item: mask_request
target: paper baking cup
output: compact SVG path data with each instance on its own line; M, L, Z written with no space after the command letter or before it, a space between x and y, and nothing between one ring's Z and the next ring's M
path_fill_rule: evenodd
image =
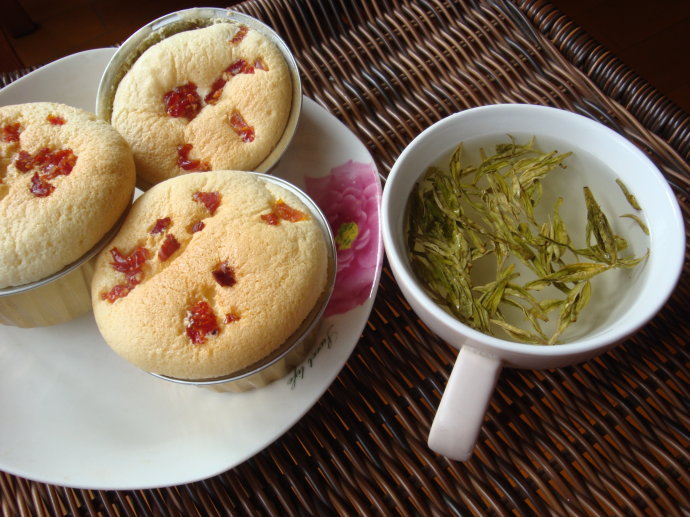
M281 138L273 149L259 165L252 169L257 172L269 172L284 153L291 141L296 129L302 107L302 88L298 65L291 51L282 39L269 26L250 16L227 9L217 8L192 8L167 14L147 24L131 35L117 50L109 62L101 78L96 99L96 114L110 123L115 93L120 82L134 62L149 48L164 39L177 33L209 26L216 23L231 22L241 23L262 34L277 46L282 53L290 72L292 87L292 103L287 123ZM145 191L152 186L143 184L138 178L138 187Z
M322 316L333 291L336 273L336 247L333 235L325 216L313 200L297 187L286 181L273 176L257 173L263 180L277 185L295 194L306 206L321 228L327 247L327 283L320 297L301 325L281 346L268 356L248 367L222 377L207 379L181 379L153 373L155 377L178 383L203 387L219 391L229 391L236 392L245 391L265 386L276 380L284 377L308 357L316 342Z
M28 328L53 325L69 321L89 312L92 307L90 291L91 280L94 272L95 257L115 235L124 221L129 209L127 208L116 223L100 241L79 259L56 273L44 279L27 284L0 289L0 324Z

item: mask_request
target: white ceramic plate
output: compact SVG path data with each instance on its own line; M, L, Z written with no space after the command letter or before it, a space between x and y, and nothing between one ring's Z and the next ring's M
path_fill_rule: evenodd
M369 317L380 275L383 251L379 230L380 184L373 160L365 147L344 125L313 101L305 97L299 127L286 154L272 172L306 189L322 206L333 225L344 225L350 238L339 252L339 268L332 314L324 320L317 348L309 359L283 379L261 389L239 394L223 393L166 382L141 371L116 356L103 341L91 315L51 328L25 329L0 325L0 469L37 481L74 487L100 489L136 489L175 485L203 479L232 468L268 446L300 419L328 388L352 352ZM23 77L0 91L0 105L37 101L59 101L93 111L99 78L115 49L95 49L63 58Z

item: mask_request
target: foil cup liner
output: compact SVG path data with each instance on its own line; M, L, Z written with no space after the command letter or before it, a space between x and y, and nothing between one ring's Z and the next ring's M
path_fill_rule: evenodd
M27 284L0 289L0 324L28 328L54 325L72 320L89 312L92 308L90 286L94 271L95 257L112 239L124 221L129 209L127 208L112 228L102 237L100 241L78 260L49 277Z
M167 14L143 26L129 37L117 50L109 62L100 80L96 102L96 114L108 122L111 121L113 100L119 83L136 60L149 48L164 39L177 33L209 26L216 23L233 22L243 24L260 33L279 48L287 64L290 74L292 86L292 102L289 117L282 135L276 145L260 164L252 169L256 172L269 172L277 163L289 145L297 128L302 106L302 88L298 65L290 49L277 33L264 23L250 16L227 9L207 7L187 9ZM145 191L152 186L137 178L137 187Z
M317 341L322 316L333 291L336 273L336 247L334 237L325 216L313 200L291 183L276 177L265 174L257 173L263 180L278 185L292 192L308 207L312 215L319 224L323 233L327 248L327 282L321 295L310 312L301 324L283 344L265 358L250 366L222 377L209 379L180 379L150 372L154 376L169 381L206 388L216 391L240 392L263 387L285 376L308 357Z
M26 291L7 296L0 297L0 324L27 328L52 325L69 321L87 313L91 308L90 284L94 269L93 259L65 275L36 289Z

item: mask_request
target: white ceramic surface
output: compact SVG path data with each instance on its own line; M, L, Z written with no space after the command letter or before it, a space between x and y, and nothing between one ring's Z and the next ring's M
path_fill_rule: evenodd
M546 107L514 104L479 107L455 114L435 124L420 134L403 152L394 165L385 186L382 204L382 228L385 248L391 269L404 295L420 318L438 335L461 350L431 429L429 443L431 448L451 458L465 460L470 456L495 384L502 367L547 368L575 364L607 350L637 330L656 314L669 297L681 272L685 248L683 220L675 197L662 175L647 157L627 140L599 123L573 113ZM459 142L487 138L506 142L507 134L534 135L563 144L559 151L594 155L618 176L635 195L643 208L650 231L649 246L651 253L640 273L632 273L629 280L633 285L625 302L598 316L602 323L597 328L567 344L548 346L522 344L491 337L464 325L434 303L415 279L406 256L403 226L405 205L414 184L427 167L454 148ZM632 242L636 257L644 254L646 243ZM586 171L588 183L604 181L594 172ZM613 291L602 295L613 299Z
M377 261L365 274L368 291L359 304L325 319L315 349L310 358L283 379L261 389L243 393L218 393L210 390L163 381L145 373L116 356L103 341L90 314L69 323L47 328L27 329L0 327L0 470L46 483L93 489L135 489L174 485L203 479L232 468L272 443L303 416L331 384L354 348L370 314L380 274L383 249L378 231L379 210L377 202L369 213L371 221L376 223L376 231L368 236ZM377 185L376 201L380 200L380 184L372 158L361 142L340 121L306 97L300 123L291 145L275 169L275 174L304 188L305 176L326 177L333 169L354 163L368 174L368 183ZM0 91L0 105L38 101L59 101L93 111L99 79L115 48L86 51L58 60L22 78Z

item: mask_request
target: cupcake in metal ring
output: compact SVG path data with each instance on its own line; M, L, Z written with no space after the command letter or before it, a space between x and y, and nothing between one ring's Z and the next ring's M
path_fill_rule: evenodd
M88 311L91 307L89 282L92 269L89 261L109 237L131 202L134 189L135 175L132 153L123 138L108 124L86 111L59 103L37 102L0 107L0 323L24 327L46 326L70 320Z
M92 286L94 317L105 340L118 354L144 370L169 379L236 390L265 384L288 372L283 368L268 368L285 359L301 358L333 288L335 255L332 236L320 211L303 193L287 183L270 176L238 171L214 171L172 178L151 188L135 202L119 233L98 258ZM249 383L230 382L254 376Z
M269 28L252 18L221 9L193 9L169 15L143 28L119 49L107 69L99 90L98 110L129 142L134 152L139 186L144 189L166 179L190 172L227 169L234 170L266 171L272 166L285 148L294 131L301 103L301 88L295 62L285 45Z

